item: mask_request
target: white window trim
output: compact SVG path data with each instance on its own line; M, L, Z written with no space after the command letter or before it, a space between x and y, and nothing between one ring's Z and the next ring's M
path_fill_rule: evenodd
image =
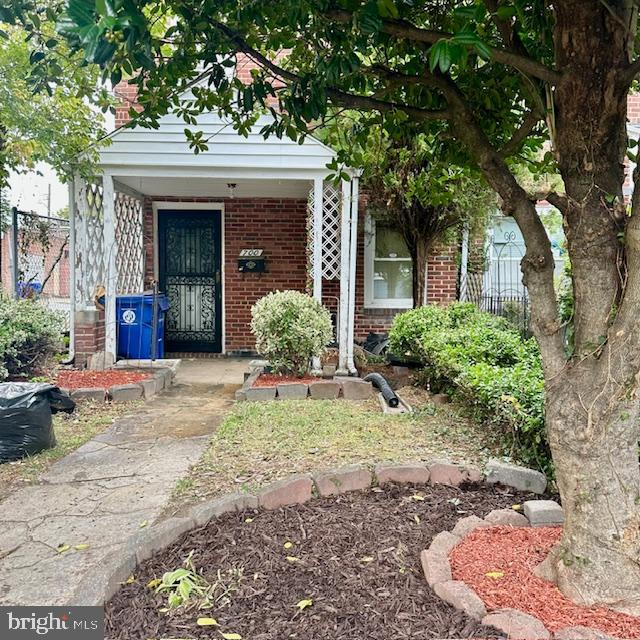
M365 217L364 232L364 274L365 308L374 309L409 309L413 308L413 298L393 299L374 299L374 271L375 249L375 229L376 225L375 220L371 214L367 213ZM407 259L397 259L404 262Z

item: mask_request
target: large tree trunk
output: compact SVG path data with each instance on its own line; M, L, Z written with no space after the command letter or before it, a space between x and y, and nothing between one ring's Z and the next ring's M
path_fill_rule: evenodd
M540 575L555 582L564 593L574 601L588 605L602 603L640 616L640 467L638 463L638 441L640 434L640 412L634 384L624 394L608 376L613 374L602 360L589 359L570 367L554 380L546 381L547 406L546 411L547 428L556 471L556 477L565 513L565 523L561 541L540 568Z
M640 466L637 458L640 433L640 338L638 327L640 300L640 197L630 218L623 199L623 162L626 149L626 99L629 86L629 38L634 36L632 3L589 0L560 0L555 4L556 67L561 75L553 94L554 148L567 195L556 199L564 217L574 284L575 353L568 356L564 351L553 283L553 258L548 239L533 205L454 91L448 97L459 137L471 151L491 186L502 196L506 211L515 217L528 247L521 265L532 303L532 326L541 349L545 379L547 428L566 520L561 540L539 571L554 580L568 597L585 604L603 603L640 616Z
M622 79L629 60L628 31L620 26L631 22L624 3L613 3L614 9L604 3L567 0L556 5L556 62L564 74L555 91L556 150L567 197L563 213L573 276L575 333L573 357L560 371L546 371L547 427L566 519L561 542L541 568L571 599L588 604L600 602L640 615L640 467L638 461L640 402L638 398L637 327L629 328L628 318L640 315L637 297L626 289L638 279L637 266L621 239L628 221L622 190L626 144L626 103L628 86Z

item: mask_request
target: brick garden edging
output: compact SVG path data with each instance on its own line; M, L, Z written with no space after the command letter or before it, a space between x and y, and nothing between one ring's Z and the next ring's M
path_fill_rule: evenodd
M505 526L509 527L542 526L560 526L563 521L563 512L559 504L550 500L532 500L524 503L523 508L525 516L510 509L500 509L492 511L483 519L473 515L460 519L452 530L439 533L434 538L430 546L421 553L421 562L426 581L438 596L449 604L485 625L494 627L507 634L510 640L605 640L610 637L598 630L585 627L566 627L557 631L552 635L538 618L516 609L502 609L488 611L479 596L465 582L453 580L449 557L452 550L467 536L480 527ZM528 470L523 470L523 475L519 480L523 478Z
M310 383L296 382L289 382L268 386L253 387L254 383L263 372L265 368L254 368L245 380L241 389L237 391L235 397L237 401L270 401L278 399L335 399L342 398L350 400L366 400L374 395L373 383L354 377L336 376L330 379L320 377L315 381Z
M535 484L535 493L543 493L546 488L546 478L539 472L495 461L490 462L484 472L470 465L457 465L440 459L429 463L379 463L372 468L358 464L312 473L296 474L267 486L255 494L230 494L192 506L185 516L167 519L135 534L125 545L121 553L112 555L102 564L99 575L85 576L68 605L101 605L111 598L132 573L137 565L175 542L189 530L206 525L210 521L226 513L259 508L269 510L305 503L317 496L331 496L393 483L406 484L447 484L456 487L467 481L496 482L495 470L506 473L511 484L500 480L501 484L517 488L524 482ZM547 526L561 523L562 509L556 502L545 500L531 500L523 505L526 516L509 509L494 510L483 519L473 515L461 518L452 530L437 533L428 549L422 552L421 561L427 582L439 597L471 617L511 634L512 640L550 640L552 636L537 618L516 610L488 611L476 593L463 582L453 580L448 555L463 538L478 527L509 526ZM555 640L589 640L594 637L594 630L574 627L561 630L554 635Z
M163 390L169 388L173 383L175 372L171 367L157 367L150 371L150 378L138 382L107 387L97 387L70 389L60 389L70 395L73 400L78 401L109 402L120 403L143 399L147 400ZM141 371L138 367L135 371Z

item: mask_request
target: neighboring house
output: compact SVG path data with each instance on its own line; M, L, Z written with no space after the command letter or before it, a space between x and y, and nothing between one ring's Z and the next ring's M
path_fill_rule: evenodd
M100 184L87 184L77 178L72 187L71 219L75 230L75 358L80 364L94 353L105 351L108 359L116 356L115 295L139 292L156 284L170 299L166 327L166 349L173 353L253 354L255 347L249 324L252 305L269 291L291 289L310 292L333 312L340 349L339 370L354 371L353 340L365 338L369 331L387 331L395 314L411 306L411 262L399 234L378 224L366 214L366 200L359 193L359 170L348 170L349 179L336 186L326 181L334 151L311 136L301 145L288 139L264 138L258 133L267 116L257 122L246 139L214 114L204 114L197 120L210 149L197 155L187 146L183 122L171 114L160 119L159 129L120 128L111 135L111 144L100 151ZM456 251L453 247L437 251L429 260L428 301L438 303L455 300L457 279ZM261 250L266 264L262 273L238 265L245 250ZM106 289L105 314L95 309L94 293L100 284ZM126 124L129 105L125 102L116 114L116 125ZM134 89L120 84L119 93Z
M64 220L22 212L18 216L17 250L18 254L17 273L17 283L14 271L14 250L13 225L2 234L0 245L0 254L2 255L1 282L11 294L36 298L50 309L60 312L64 319L66 328L70 327L71 299L71 271L68 221ZM38 219L47 231L40 232L25 224L27 216L31 220ZM44 240L39 236L43 234Z

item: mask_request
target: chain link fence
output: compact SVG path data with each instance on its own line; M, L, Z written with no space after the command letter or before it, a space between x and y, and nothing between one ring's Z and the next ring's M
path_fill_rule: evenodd
M31 299L64 317L65 331L70 331L71 321L71 298L70 225L67 219L20 211L14 208L12 214L9 227L3 235L2 242L2 281L5 291L18 297Z

